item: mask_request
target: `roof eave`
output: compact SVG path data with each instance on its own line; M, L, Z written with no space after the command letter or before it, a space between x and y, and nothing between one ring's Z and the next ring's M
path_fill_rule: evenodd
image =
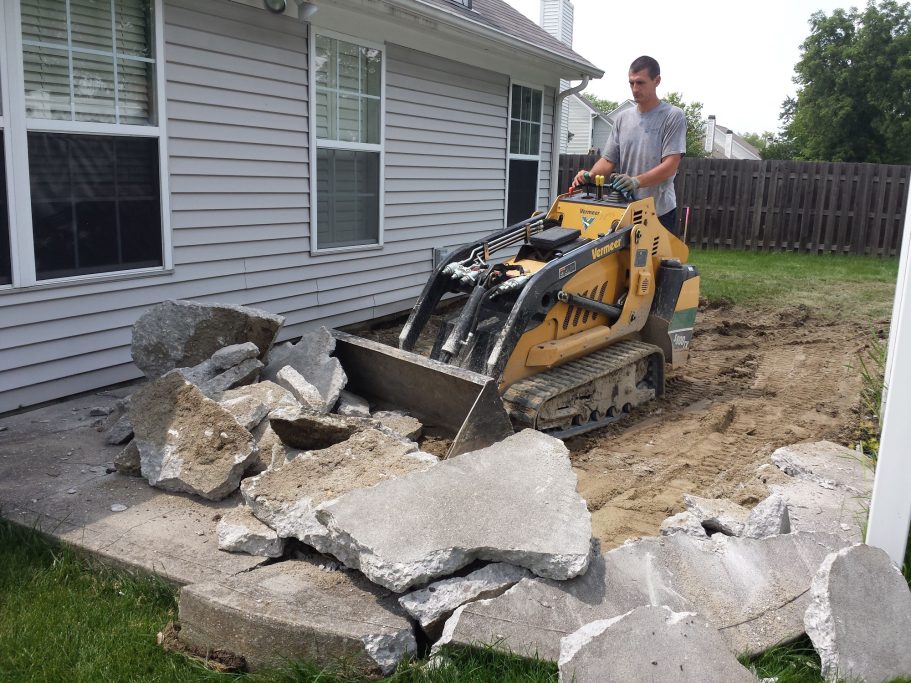
M560 56L477 21L467 18L455 10L451 11L433 6L420 0L383 0L387 5L413 10L419 6L420 11L448 28L458 30L469 30L475 34L537 59L546 61L556 68L560 77L569 80L578 80L587 76L594 79L602 78L605 72L592 65Z

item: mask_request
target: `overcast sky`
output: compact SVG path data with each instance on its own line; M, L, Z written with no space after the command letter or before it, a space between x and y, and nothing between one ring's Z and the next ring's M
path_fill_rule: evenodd
M799 47L810 31L808 21L813 12L820 10L828 14L837 7L863 6L863 2L847 2L839 0L767 0L761 3L740 1L698 0L691 2L672 2L668 0L637 0L627 3L602 0L573 0L575 11L574 50L606 72L604 78L591 82L586 91L611 100L621 101L628 98L627 69L633 59L645 53L656 58L662 67L662 81L658 94L679 90L687 102L702 101L704 117L714 113L719 124L738 132L778 132L781 104L787 95L794 93L793 68L799 57ZM505 0L535 22L540 22L540 0Z

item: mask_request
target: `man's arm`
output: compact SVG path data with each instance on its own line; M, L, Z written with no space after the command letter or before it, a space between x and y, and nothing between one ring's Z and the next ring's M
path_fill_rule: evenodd
M636 176L640 187L649 187L657 185L675 175L678 169L683 154L672 154L663 158L659 164L651 169L643 173Z
M615 167L614 163L603 157L600 157L589 171L581 171L574 177L573 184L574 187L585 182L585 173L588 173L593 182L595 175L602 175L607 176L611 174Z

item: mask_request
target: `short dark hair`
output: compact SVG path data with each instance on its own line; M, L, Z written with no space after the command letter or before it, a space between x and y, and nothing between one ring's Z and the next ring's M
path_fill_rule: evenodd
M650 78L654 80L660 73L660 67L657 61L653 58L649 56L640 56L631 63L629 70L630 73L636 73L643 70L647 70Z

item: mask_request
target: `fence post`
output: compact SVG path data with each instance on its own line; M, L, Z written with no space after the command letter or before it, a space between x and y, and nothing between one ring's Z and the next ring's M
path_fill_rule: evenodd
M893 310L886 365L882 431L871 503L866 542L884 549L899 567L903 562L911 521L911 449L907 448L911 440L911 420L906 419L911 407L911 356L906 352L911 346L911 193L909 193L905 216L899 271Z

